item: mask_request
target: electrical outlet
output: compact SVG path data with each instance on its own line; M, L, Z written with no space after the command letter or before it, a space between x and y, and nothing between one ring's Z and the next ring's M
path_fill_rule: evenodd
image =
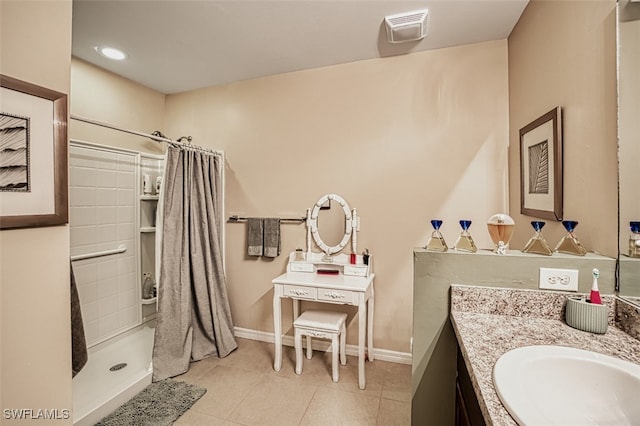
M574 269L567 269L545 268L540 267L539 276L539 288L542 289L569 291L578 291L578 279L579 271Z

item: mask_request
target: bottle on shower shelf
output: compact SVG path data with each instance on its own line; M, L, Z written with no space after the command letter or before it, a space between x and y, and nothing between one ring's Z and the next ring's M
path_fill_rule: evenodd
M153 189L152 191L153 186L151 180L151 176L148 174L144 174L143 177L143 192L145 195L149 195L153 194Z
M145 299L151 299L153 296L154 287L154 283L152 279L151 278L151 274L149 273L144 273L143 276L143 281L142 298Z

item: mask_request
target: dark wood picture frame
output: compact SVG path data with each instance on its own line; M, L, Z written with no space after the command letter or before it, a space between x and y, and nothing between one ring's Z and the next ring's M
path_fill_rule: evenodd
M561 221L563 216L563 143L562 112L560 107L556 107L522 128L519 133L520 137L520 164L521 186L521 213L530 216L557 221Z
M33 117L32 120L39 120L41 126L51 126L52 140L42 140L32 137L28 148L32 155L37 154L37 150L51 147L53 160L51 164L53 178L53 182L44 181L44 179L32 179L31 186L42 191L53 191L53 207L43 207L42 211L35 211L0 216L0 229L8 229L38 227L61 225L68 223L68 154L67 124L68 116L67 95L56 91L0 74L0 87L17 92L18 96L27 99L31 97L38 98L50 101L53 113L49 123L49 117ZM20 202L18 197L26 197L32 195L27 192L11 194L12 200L7 200L5 196L6 192L0 192L0 202L16 204L12 210L19 210ZM1 113L12 116L11 106L3 101ZM3 207L3 213L7 210Z

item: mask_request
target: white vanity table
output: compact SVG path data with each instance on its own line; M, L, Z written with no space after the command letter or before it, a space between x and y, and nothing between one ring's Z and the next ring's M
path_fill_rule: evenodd
M279 372L282 367L282 298L292 298L294 320L300 313L300 300L337 304L342 304L358 306L358 345L359 389L365 389L365 347L370 362L373 360L373 350L374 280L375 274L372 273L372 258L368 258L367 265L363 255L356 255L353 264L350 256L345 254L332 255L342 250L351 239L352 245L352 253L356 251L356 233L360 225L355 210L351 211L345 201L337 194L327 194L320 199L313 208L308 210L307 215L308 236L307 241L307 252L298 251L290 254L286 272L272 280L274 287L273 307L274 311L275 355L274 369ZM317 228L317 221L319 210L328 201L337 201L345 212L345 236L338 245L330 247L321 240ZM315 253L311 251L311 236L323 252Z

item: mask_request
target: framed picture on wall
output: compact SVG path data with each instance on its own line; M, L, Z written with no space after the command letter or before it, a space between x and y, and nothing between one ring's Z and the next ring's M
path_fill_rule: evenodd
M68 223L67 121L67 95L4 75L0 76L0 229L24 228L59 225Z
M556 107L524 127L519 131L520 139L521 202L521 214L546 219L560 221L563 215L563 163L562 124L561 107Z

